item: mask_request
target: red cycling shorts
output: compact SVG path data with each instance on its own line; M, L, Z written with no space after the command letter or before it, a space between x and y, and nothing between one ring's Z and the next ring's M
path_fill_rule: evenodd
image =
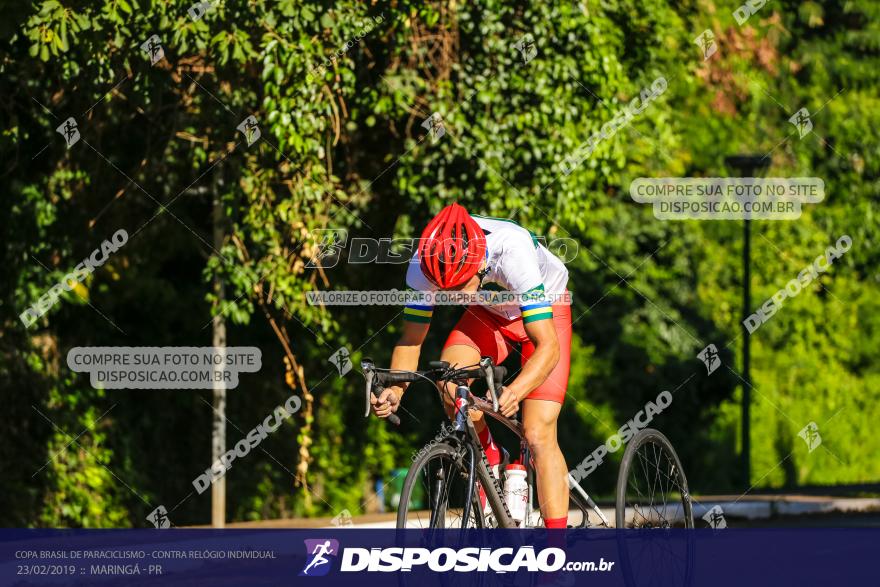
M503 362L513 348L512 344L516 343L521 344L521 364L525 365L535 350L535 346L526 334L522 318L507 320L479 306L469 306L449 335L444 345L444 349L455 345L466 345L475 349L483 356L490 356L495 364ZM563 403L567 388L570 368L571 340L572 330L571 305L564 303L553 305L553 321L557 334L560 352L559 361L547 379L529 394L526 399L546 400Z

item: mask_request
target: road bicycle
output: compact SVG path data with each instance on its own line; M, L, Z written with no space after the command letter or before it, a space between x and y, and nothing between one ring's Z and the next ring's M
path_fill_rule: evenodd
M453 411L451 429L447 429L439 440L432 441L419 452L405 478L397 512L397 528L449 529L460 528L542 528L543 522L537 502L536 480L531 453L520 422L499 413L498 396L506 371L505 367L494 365L491 358L485 357L478 364L462 367L452 366L442 361L431 362L428 371L408 371L377 368L370 359L365 359L361 364L366 381L366 417L370 412L370 395L379 395L386 386L423 380L429 381L443 395L448 383L455 384L455 396L450 399ZM577 515L569 517L570 528L606 527L651 529L694 528L690 493L681 463L669 440L657 430L644 428L631 437L624 453L617 481L615 519L613 526L602 510L569 472L570 507ZM492 472L469 415L469 410L477 410L501 424L516 436L520 445L518 462L526 468L527 494L526 514L521 521L514 519L505 500L501 480ZM471 381L486 381L488 400L471 392ZM492 513L485 512L480 497L481 488ZM394 424L401 422L395 413L388 418Z

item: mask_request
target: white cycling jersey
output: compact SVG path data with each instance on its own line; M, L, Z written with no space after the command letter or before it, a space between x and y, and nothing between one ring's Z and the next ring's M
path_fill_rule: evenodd
M484 217L477 215L471 215L486 235L486 259L488 271L481 289L524 294L534 297L534 301L520 304L483 305L487 310L507 320L512 320L522 317L525 323L552 317L551 302L566 293L568 272L564 264L544 246L527 230L511 220ZM431 292L439 290L422 272L417 252L409 263L406 279L407 288L421 292ZM404 319L419 322L430 322L433 306L409 304L404 309Z

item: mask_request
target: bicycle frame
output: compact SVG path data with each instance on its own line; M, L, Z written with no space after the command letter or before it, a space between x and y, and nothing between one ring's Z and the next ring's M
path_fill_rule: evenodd
M497 410L497 405L471 393L470 388L465 385L458 385L456 389L456 405L453 429L467 434L469 438L468 447L471 452L470 459L470 472L472 476L476 458L473 447L480 447L479 438L472 421L465 410L459 408L457 402L459 398L466 400L468 407L482 412L515 434L520 442L520 462L526 466L526 478L529 490L529 510L526 514L526 524L530 521L533 512L541 508L536 508L535 481L535 471L532 466L531 451L521 423L517 420L506 416ZM494 482L495 476L486 468L486 472L490 479L480 479L498 525L503 528L518 528L516 521L511 517L504 499L504 495L499 491L496 496L501 507L497 508L489 494L501 489ZM607 528L611 525L608 519L599 507L574 478L568 472L568 486L576 492L572 497L573 501L583 500L583 504L576 504L584 515L582 526L589 524L587 508L592 509ZM463 519L467 520L470 513L473 484L470 485L466 498Z
M535 509L535 473L532 464L531 450L526 439L522 425L518 420L504 416L499 410L498 401L495 391L495 374L502 380L505 369L493 366L491 358L483 357L479 364L479 373L465 369L452 370L453 375L448 377L436 377L435 384L441 380L456 385L452 402L454 409L452 416L454 437L468 452L468 467L470 479L479 478L499 528L519 528L508 510L499 481L491 472L475 428L468 411L474 409L482 412L511 431L520 440L520 462L526 466L529 494L529 508L525 522L529 523ZM377 392L373 389L374 379L389 382L413 381L419 378L429 379L431 374L435 375L450 370L448 364L436 363L434 370L425 372L401 372L385 374L375 371L372 362L367 359L361 364L367 381L368 409L369 413L369 394ZM568 474L570 499L584 515L581 527L589 526L588 510L592 509L606 526L610 526L606 516L577 482ZM491 402L472 393L468 381L476 378L483 378L487 383ZM466 493L462 520L469 519L475 483L470 483ZM436 508L432 508L431 526L435 523ZM443 392L438 384L437 389L444 401Z

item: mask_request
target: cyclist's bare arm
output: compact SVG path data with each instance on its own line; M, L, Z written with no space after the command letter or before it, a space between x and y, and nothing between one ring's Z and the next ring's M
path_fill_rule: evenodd
M404 321L402 336L393 350L391 361L391 370L417 371L421 348L429 329L429 324L416 322ZM371 400L374 413L379 417L384 418L396 411L400 400L408 384L402 384L386 388L378 398L372 395Z
M552 319L548 319L527 323L523 326L526 333L535 346L535 351L526 363L520 373L513 382L504 387L504 392L499 399L499 409L506 416L511 416L517 412L519 403L532 391L539 386L547 379L558 362L560 355L558 339Z

